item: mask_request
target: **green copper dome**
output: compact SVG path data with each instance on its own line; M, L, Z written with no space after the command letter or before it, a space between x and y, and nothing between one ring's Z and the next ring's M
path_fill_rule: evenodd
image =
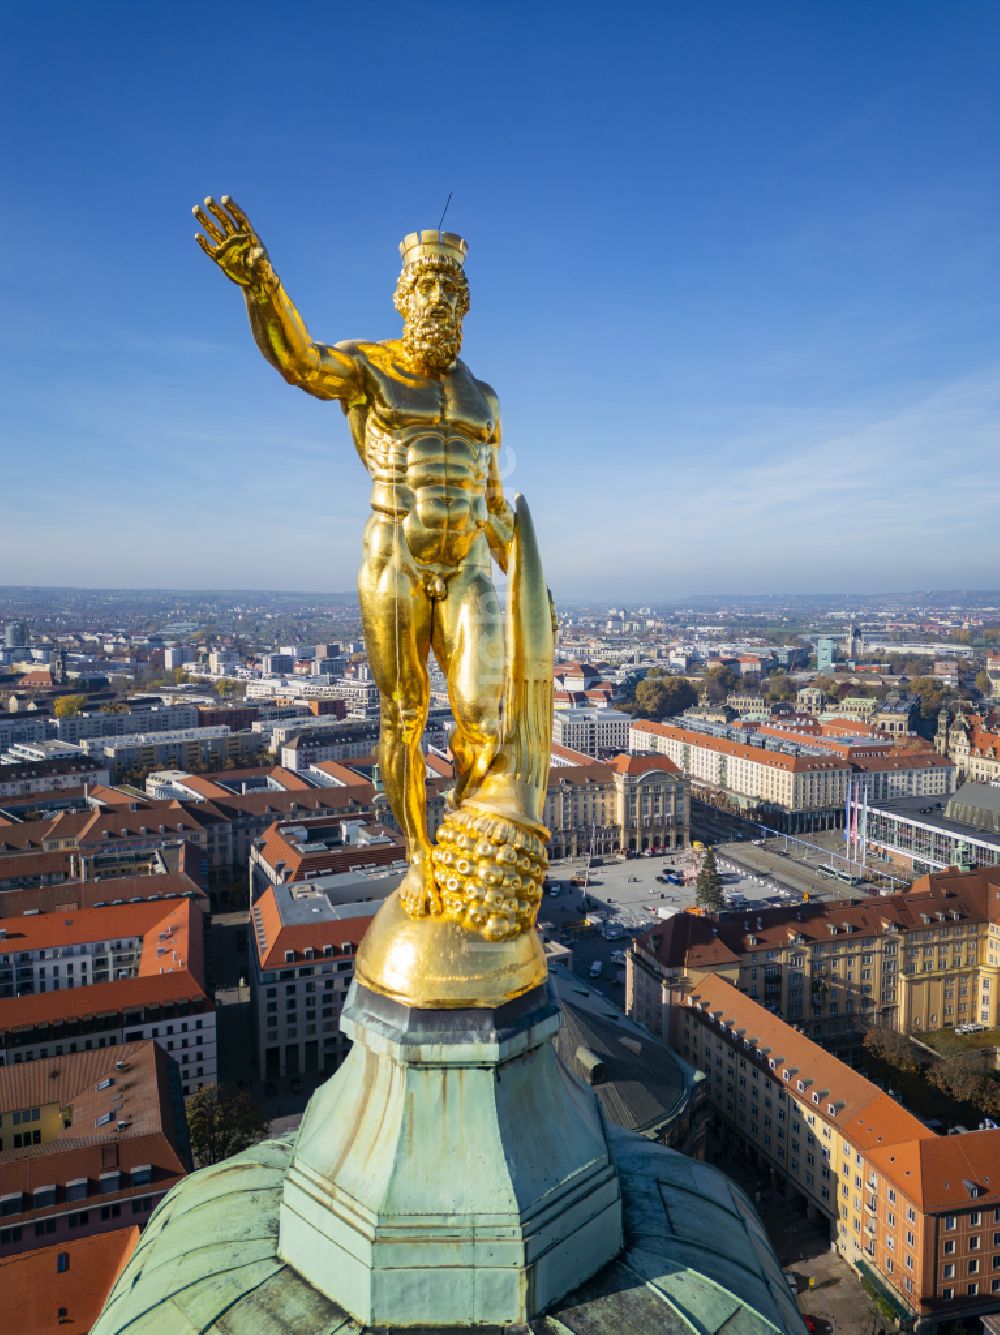
M720 1171L633 1134L609 1129L624 1202L625 1247L617 1259L527 1328L539 1335L604 1335L641 1332L759 1335L805 1329L762 1225L744 1194ZM265 1142L226 1162L197 1172L178 1185L155 1211L130 1262L119 1279L92 1335L186 1335L205 1332L233 1335L343 1335L364 1330L277 1256L278 1215L283 1179L292 1158L292 1139Z

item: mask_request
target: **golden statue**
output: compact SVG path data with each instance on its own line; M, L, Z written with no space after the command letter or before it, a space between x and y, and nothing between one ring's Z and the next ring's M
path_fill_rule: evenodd
M357 975L367 986L415 1005L496 1005L544 979L544 958L534 929L544 878L548 832L540 822L550 759L554 625L530 517L522 497L513 508L504 497L499 463L500 415L497 395L458 358L469 299L464 239L450 232L422 231L405 237L394 303L404 322L401 339L324 345L313 340L276 274L261 240L236 202L226 196L192 210L205 232L195 236L205 253L243 290L255 341L265 357L288 382L321 399L338 400L348 419L356 450L372 479L371 514L365 531L358 592L367 653L381 699L380 770L389 804L405 838L409 868L401 887L378 914L358 955ZM425 768L421 745L430 699L427 663L431 651L445 674L455 726L451 741L456 777L450 808L432 846L426 824ZM491 555L509 576L506 629L492 578Z

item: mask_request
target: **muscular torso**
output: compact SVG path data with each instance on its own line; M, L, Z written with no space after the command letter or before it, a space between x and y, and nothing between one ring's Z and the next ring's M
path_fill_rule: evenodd
M371 505L375 515L400 524L412 557L420 564L452 569L464 560L487 522L487 475L496 427L495 400L460 361L437 380L409 373L392 355L392 345L344 344L364 367L365 403L352 406L348 412L356 447L372 479Z

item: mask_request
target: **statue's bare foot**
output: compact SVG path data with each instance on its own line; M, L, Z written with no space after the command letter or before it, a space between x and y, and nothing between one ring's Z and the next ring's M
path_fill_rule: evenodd
M427 854L422 854L413 859L405 877L399 888L400 900L405 911L412 917L422 917L431 914L440 914L442 907L441 896L434 879L434 873L430 858Z

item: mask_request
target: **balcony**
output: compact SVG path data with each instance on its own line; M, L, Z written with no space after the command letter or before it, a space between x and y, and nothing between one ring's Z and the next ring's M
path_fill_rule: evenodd
M877 1199L866 1199L865 1202L864 1207L867 1212L875 1218L877 1215Z
M876 1236L877 1232L874 1222L867 1222L864 1228L865 1235L874 1240Z

